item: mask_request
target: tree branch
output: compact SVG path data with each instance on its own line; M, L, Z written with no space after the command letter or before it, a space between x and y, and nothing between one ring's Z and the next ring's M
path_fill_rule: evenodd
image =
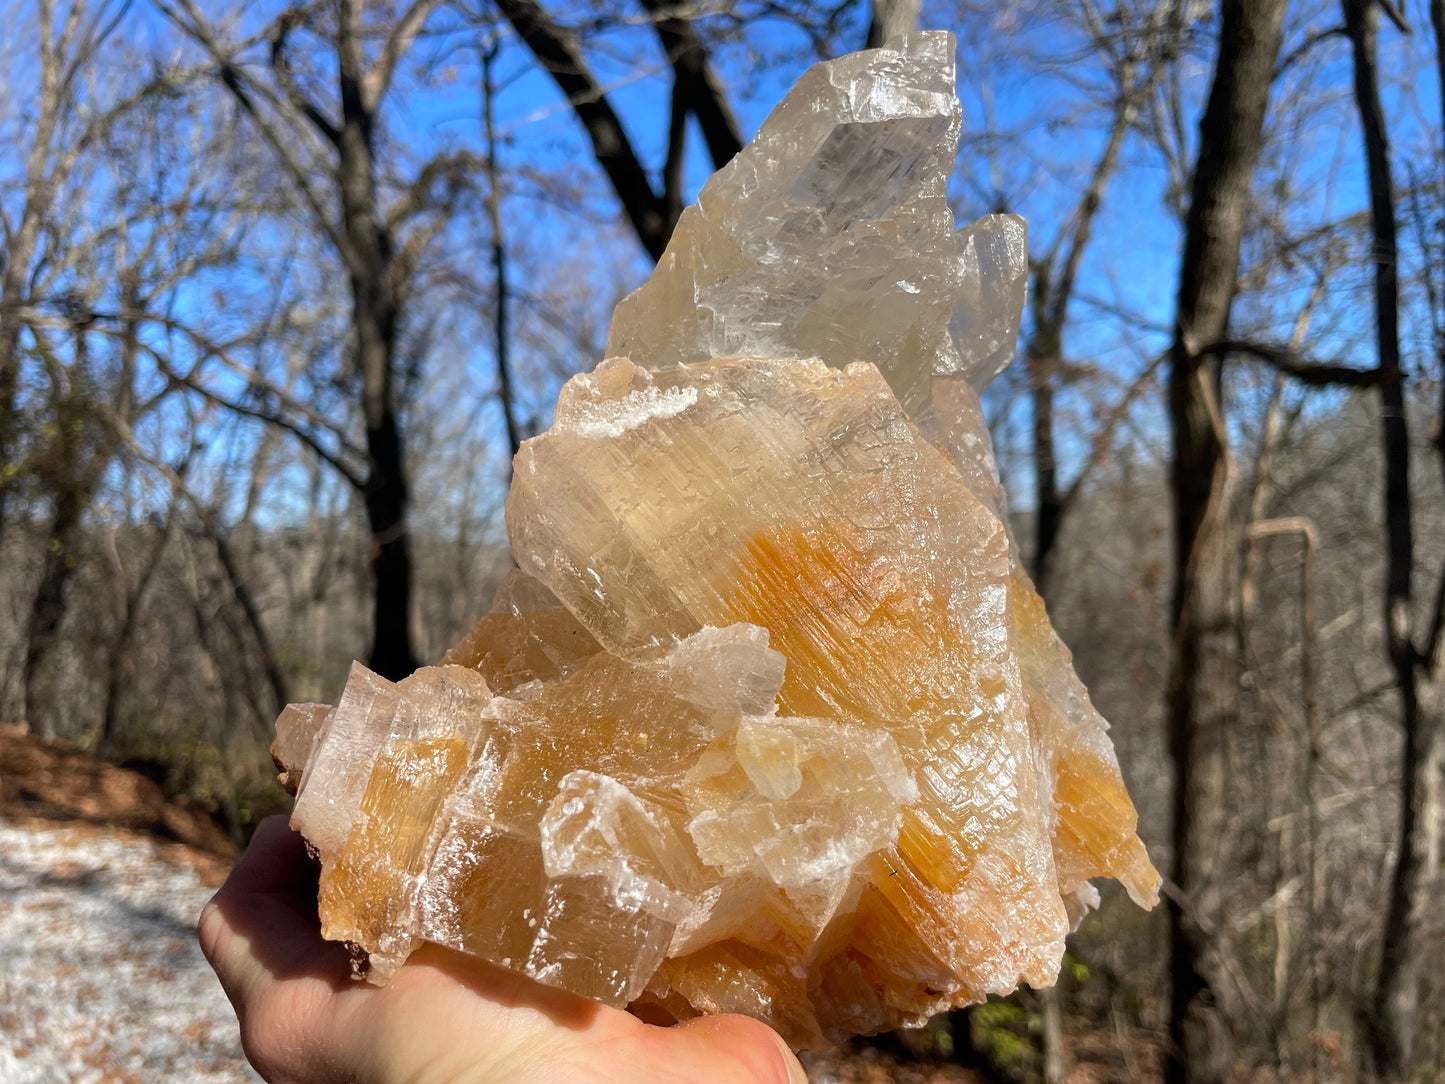
M643 246L655 261L662 256L671 233L664 202L655 192L614 110L588 69L572 36L555 23L535 0L496 0L496 5L545 70L550 73L588 132L595 158L608 177Z
M270 63L278 85L292 106L313 125L320 134L333 146L339 148L340 140L339 131L314 103L305 96L295 82L286 54L286 42L291 30L302 18L302 11L292 8L283 13L276 21L270 37Z
M1277 81L1295 64L1308 55L1316 46L1333 37L1347 37L1347 32L1344 26L1334 26L1321 30L1317 30L1306 36L1304 40L1283 58L1275 68L1273 79Z
M1196 358L1234 354L1244 354L1263 362L1308 386L1331 386L1355 388L1377 387L1394 378L1376 369L1361 370L1339 364L1312 362L1302 359L1293 348L1246 340L1222 340L1191 351Z
M690 20L681 15L677 4L661 0L641 0L642 5L653 18L654 26L674 71L674 109L680 92L687 109L696 117L712 158L714 169L720 169L742 149L742 138L725 93L709 62L707 53Z
M424 165L407 189L385 213L386 228L395 235L408 218L424 210L449 208L471 181L472 174L485 168L485 161L470 150L438 154ZM432 200L431 195L434 186L439 180L446 183L446 196L441 200Z
M81 133L65 151L58 154L51 172L52 184L68 177L82 154L92 145L110 132L113 125L130 111L155 95L176 89L203 72L201 68L172 68L158 73L143 85L130 94L113 102L110 106L90 119Z
M1397 6L1394 0L1376 0L1381 10L1401 34L1410 35L1412 30L1401 8Z
M412 5L406 11L386 39L379 57L372 69L364 76L362 85L363 101L368 112L375 113L388 90L400 58L405 54L426 20L439 5L442 0L413 0Z
M297 423L275 412L247 406L227 399L204 386L187 374L178 373L170 367L168 360L158 351L147 346L145 350L152 357L161 375L174 385L186 387L214 405L222 407L237 414L266 422L292 434L359 491L365 490L366 479L328 449L313 435Z
M334 245L348 267L357 265L354 250L345 234L333 220L312 188L306 172L290 150L286 142L257 108L246 86L240 69L226 59L218 58L220 78L241 106L257 125L290 176L312 213L316 223Z
M1095 435L1089 455L1060 500L1061 508L1065 510L1072 506L1093 468L1102 457L1119 425L1127 415L1130 407L1167 358L1169 353L1164 352L1156 356L1138 376L1115 405Z
M1153 76L1145 76L1144 86L1136 86L1131 76L1127 78L1128 86L1122 87L1106 145L1095 163L1088 186L1075 212L1076 217L1062 271L1054 295L1046 303L1053 333L1061 336L1078 271L1085 250L1089 242L1094 219L1101 205L1105 188L1113 172L1125 138L1132 124L1136 111L1136 101L1141 93L1146 93Z
M124 0L111 15L108 21L104 21L104 10L98 11L89 32L77 47L60 81L60 96L69 97L70 89L76 78L87 68L97 52L123 21L131 6L133 0ZM63 57L68 51L80 18L82 3L74 3L71 9L71 17L63 34L58 54Z
M129 311L114 312L90 310L87 314L97 332L111 336L123 335L127 322L144 322L184 336L202 353L204 360L213 358L247 384L271 397L281 409L292 412L311 424L328 431L339 445L339 454L365 461L366 453L333 427L320 413L303 403L298 402L273 384L263 381L256 372L231 357L229 351L248 342L249 337L223 342L213 340L177 319L153 312ZM33 309L22 310L22 316L31 327L71 327L69 323L46 318ZM194 377L173 374L169 363L153 347L145 346L145 351L157 360L167 378L194 387ZM296 421L277 421L285 428L301 425ZM162 393L158 392L148 403L158 400ZM231 405L217 399L217 405ZM270 420L267 416L255 415L263 420ZM196 387L204 396L204 389Z
M185 18L165 0L156 0L157 7L183 32L201 44L216 65L218 76L245 112L256 124L265 140L276 154L314 216L316 223L336 249L349 270L357 265L357 258L353 247L311 186L307 173L292 151L289 143L257 106L245 76L231 57L222 50L212 30L191 0L178 0Z

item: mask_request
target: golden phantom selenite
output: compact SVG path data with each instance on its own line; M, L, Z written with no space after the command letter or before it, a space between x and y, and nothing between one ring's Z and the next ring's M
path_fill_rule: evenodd
M948 36L923 33L813 68L683 218L652 280L617 308L606 362L563 387L552 429L522 446L506 510L517 568L477 626L435 666L394 685L356 665L336 706L291 705L279 720L275 754L298 791L293 821L320 856L322 932L368 954L370 980L384 983L423 940L451 947L656 1020L737 1011L768 1021L798 1048L895 1027L1057 975L1067 931L1098 898L1089 878L1116 877L1143 907L1159 892L1107 734L1014 551L978 394L1012 352L1025 273L1022 223L999 215L955 232L944 191L959 128Z

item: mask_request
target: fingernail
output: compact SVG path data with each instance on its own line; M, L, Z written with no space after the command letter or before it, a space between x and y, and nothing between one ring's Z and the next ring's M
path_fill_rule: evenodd
M809 1084L808 1074L797 1057L784 1039L775 1033L775 1037L783 1052L784 1062L787 1069L789 1084Z

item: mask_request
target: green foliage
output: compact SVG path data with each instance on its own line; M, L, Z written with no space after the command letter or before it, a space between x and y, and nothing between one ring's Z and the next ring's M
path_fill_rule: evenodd
M1062 969L1062 974L1066 976L1077 986L1083 986L1092 974L1089 966L1071 954L1066 952L1063 958Z
M972 1046L986 1061L990 1069L1002 1079L1024 1081L1036 1074L1042 1056L1039 1040L1042 1030L1040 1014L1024 1007L1016 997L1004 1000L993 1000L973 1007L968 1014Z

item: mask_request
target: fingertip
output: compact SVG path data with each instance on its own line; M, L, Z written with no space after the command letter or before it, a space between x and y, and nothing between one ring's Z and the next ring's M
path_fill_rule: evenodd
M694 1018L677 1025L672 1031L688 1032L711 1049L712 1055L737 1064L739 1071L736 1076L713 1078L774 1084L808 1084L807 1073L785 1040L771 1027L753 1018L736 1014L722 1014Z
M808 1073L793 1050L781 1035L769 1028L768 1030L779 1049L784 1071L783 1081L787 1084L809 1084Z

